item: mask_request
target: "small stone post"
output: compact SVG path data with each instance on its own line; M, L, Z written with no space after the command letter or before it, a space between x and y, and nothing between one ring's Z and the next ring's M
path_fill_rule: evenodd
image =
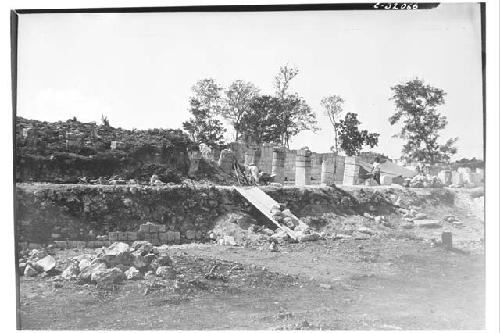
M260 152L260 147L256 146L252 146L254 147L249 147L249 149L245 152L244 161L245 166L247 166L253 163L258 166L260 161L261 151Z
M445 249L449 249L448 250L453 248L452 243L452 232L448 231L444 231L441 235L442 244Z
M295 185L298 186L311 185L311 152L307 149L302 149L297 151L296 160L295 181Z
M282 184L284 184L285 174L285 151L284 149L279 147L274 147L273 150L272 165L272 169L271 173L275 175L274 180L274 182Z

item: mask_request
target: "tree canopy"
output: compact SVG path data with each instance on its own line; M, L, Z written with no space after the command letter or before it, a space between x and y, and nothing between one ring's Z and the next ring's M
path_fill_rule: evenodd
M325 97L321 100L321 104L325 111L325 113L328 117L333 127L334 131L334 144L332 148L334 152L338 152L338 127L337 120L340 115L343 111L343 105L344 101L341 96L336 95L333 95Z
M439 132L447 126L447 119L438 112L436 108L445 103L444 98L446 94L442 89L436 88L426 84L421 80L417 78L402 84L398 84L391 88L393 95L390 99L395 101L396 111L389 119L390 124L393 125L400 122L402 126L400 133L395 136L406 140L402 150L402 156L407 162L415 161L419 161L433 164L439 162L448 162L453 154L457 151L454 145L458 138L448 139L443 145L438 144Z
M228 120L232 125L236 132L236 140L238 140L240 132L239 131L241 119L245 114L249 112L251 103L259 94L259 90L253 83L240 80L235 80L224 92L225 96L224 100L224 104L221 110L221 116Z
M357 113L347 113L344 119L339 121L338 125L339 135L340 147L346 154L348 156L358 155L361 150L363 146L369 146L372 148L378 144L378 140L379 134L375 133L370 133L366 130L359 130L360 121L357 118Z
M211 147L217 147L225 143L223 136L226 130L223 126L222 122L212 116L209 108L205 106L198 100L194 98L191 98L190 103L190 113L194 116L183 123L184 130L188 132L190 139L199 144L203 143Z

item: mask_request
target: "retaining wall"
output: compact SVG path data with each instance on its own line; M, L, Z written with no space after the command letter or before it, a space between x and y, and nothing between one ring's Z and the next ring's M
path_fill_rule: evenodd
M17 184L16 189L16 221L17 241L24 242L45 243L58 240L82 241L91 239L90 232L94 235L106 235L110 232L136 232L143 223L150 222L163 226L165 231L180 233L180 242L202 241L208 237L207 232L212 229L217 218L231 211L240 211L248 213L261 224L269 224L265 217L252 206L231 187L200 187L164 186L160 187L138 186L61 185L51 184ZM387 211L391 209L390 200L396 200L395 196L411 197L407 194L418 193L417 189L401 190L392 189L380 191L363 189L347 191L334 187L308 188L274 187L270 186L261 188L277 201L286 205L298 217L311 216L328 212L343 214L367 212L372 205ZM443 189L430 189L426 192L447 196L451 193ZM424 195L425 200L442 197ZM416 200L413 204L422 204Z

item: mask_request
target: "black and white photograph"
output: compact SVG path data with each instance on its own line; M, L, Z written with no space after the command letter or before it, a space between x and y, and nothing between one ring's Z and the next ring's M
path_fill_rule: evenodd
M486 130L488 115L486 93L486 67L499 59L486 58L486 14L489 3L372 3L221 5L80 8L10 8L12 103L12 142L6 154L13 156L13 216L7 218L15 261L16 321L17 330L416 330L486 330L487 270L485 230L498 230L498 219L488 219L484 202L498 210L484 190L498 171L487 167L485 160L499 158L486 153Z

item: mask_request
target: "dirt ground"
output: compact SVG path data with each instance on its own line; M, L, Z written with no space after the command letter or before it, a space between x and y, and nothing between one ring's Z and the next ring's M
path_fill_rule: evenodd
M153 281L126 281L109 289L38 277L32 278L20 277L20 299L19 316L21 329L94 329L105 330L124 329L131 330L154 329L183 330L219 329L239 329L263 330L274 329L385 330L441 330L484 329L485 269L483 238L484 222L481 214L458 201L454 206L422 207L420 211L437 220L452 213L463 223L460 227L445 224L436 229L415 228L410 230L401 228L402 217L395 215L388 217L395 227L386 228L359 216L337 217L337 223L330 226L368 226L376 232L365 240L354 237L338 237L310 242L279 245L279 252L271 252L266 245L244 246L223 246L212 244L191 244L171 246L169 252L178 275L175 280ZM435 244L443 230L453 231L454 250L447 250ZM56 256L59 261L92 249L77 250L57 250Z
M22 329L268 329L397 329L484 329L484 259L482 254L469 254L432 247L420 241L401 239L372 239L361 241L321 241L283 246L278 253L258 249L204 245L180 246L171 250L178 270L184 276L184 286L172 281L172 286L155 290L145 295L145 282L127 281L113 291L102 290L90 285L78 285L68 281L58 285L49 279L21 278L20 316ZM223 278L208 279L203 276L217 262Z

